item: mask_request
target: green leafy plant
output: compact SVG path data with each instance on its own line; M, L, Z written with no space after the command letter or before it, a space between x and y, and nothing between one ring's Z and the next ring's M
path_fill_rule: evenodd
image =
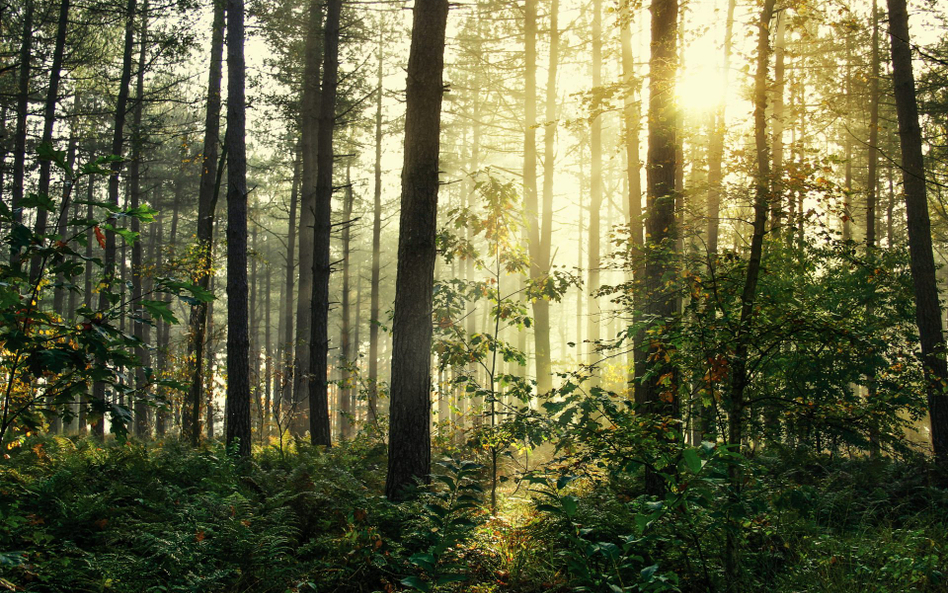
M423 498L418 529L414 535L424 542L425 550L411 555L407 561L422 574L407 576L400 581L403 585L426 593L433 590L438 586L467 580L466 566L457 561L453 548L462 542L476 526L475 513L481 503L479 495L483 491L476 481L483 469L482 465L469 461L462 461L446 458L437 463L444 472L435 474L433 478L438 485Z
M0 202L0 225L8 230L3 240L11 255L0 262L0 363L2 410L0 414L0 444L10 440L11 428L20 431L19 439L40 428L48 417L71 420L79 406L85 406L93 423L109 415L113 432L123 438L130 415L127 405L118 403L142 399L158 405L150 389L156 385L176 387L175 383L158 379L146 368L147 385L125 382L123 373L142 366L134 351L146 345L134 336L120 330L117 320L124 314L137 323L177 322L167 302L152 297L159 294L173 294L189 302L212 300L212 295L194 285L169 278L155 278L154 289L138 302L125 300L100 257L88 258L76 248L85 245L91 234L104 250L106 233L113 232L130 244L138 240L138 235L123 226L131 218L146 223L154 221L157 213L147 205L124 209L107 201L76 202L93 206L97 213L93 218L68 219L72 188L85 176L112 174L107 165L120 159L115 156L101 157L74 170L66 161L66 154L47 145L39 146L39 159L51 161L64 176L64 193L58 205L51 197L31 194L14 211ZM80 291L76 279L85 272L86 262L104 271L98 290L102 307L80 306L72 319L49 306L47 300L58 292ZM46 232L38 232L23 222L26 214L39 208L54 214L57 222ZM91 387L96 382L117 395L114 399L87 397Z

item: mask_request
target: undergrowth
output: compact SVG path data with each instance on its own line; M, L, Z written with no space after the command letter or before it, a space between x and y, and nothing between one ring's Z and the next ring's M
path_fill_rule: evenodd
M436 466L436 477L414 502L392 505L382 495L385 464L385 444L364 437L325 451L300 445L289 454L266 448L243 466L216 443L195 450L180 442L103 444L90 440L32 437L0 463L0 589L22 591L209 592L289 591L364 592L405 590L539 593L543 591L727 591L722 562L726 489L717 481L723 467L711 448L680 460L681 488L661 500L643 496L641 471L573 476L552 465L520 482L508 481L501 512L491 516L478 486L487 480L483 466L449 458ZM920 461L848 460L773 450L748 461L741 527L743 591L935 592L948 590L948 491L931 483L931 468Z

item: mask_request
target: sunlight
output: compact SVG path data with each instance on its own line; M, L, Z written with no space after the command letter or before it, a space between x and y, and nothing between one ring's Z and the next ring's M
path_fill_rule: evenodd
M708 113L721 104L725 93L725 81L719 69L708 66L688 69L678 82L676 93L679 105L686 113L698 115Z

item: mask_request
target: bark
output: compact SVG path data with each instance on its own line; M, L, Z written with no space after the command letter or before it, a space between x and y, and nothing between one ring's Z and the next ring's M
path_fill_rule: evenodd
M392 500L402 500L407 494L406 490L417 480L427 482L430 471L430 397L431 391L432 295L436 245L441 109L443 90L444 45L448 6L447 0L416 0L413 11L413 30L407 75L405 137L394 320L388 472L386 482L386 496Z
M272 266L270 262L270 253L268 249L267 254L267 262L265 274L264 307L264 342L263 349L265 365L264 398L264 402L260 430L261 439L264 444L268 444L269 430L273 396L272 385L272 369L271 332L271 318Z
M328 360L329 338L328 317L329 301L331 213L331 204L333 189L333 138L336 96L338 81L338 51L341 5L341 0L328 0L326 13L322 88L320 98L317 143L317 170L313 240L314 247L312 268L313 278L311 313L309 397L310 417L310 440L313 445L331 446L331 423L328 407Z
M594 98L592 104L590 139L591 166L590 171L590 191L588 247L587 324L588 355L586 363L592 365L597 361L600 336L600 311L598 298L593 295L599 289L600 279L600 215L602 196L602 128L601 103L598 98ZM592 77L593 96L598 97L601 92L602 48L602 28L601 24L602 0L593 0ZM594 385L599 382L595 373L592 378Z
M219 193L218 157L220 137L220 130L223 35L224 23L224 0L214 0L214 10L205 115L205 131L202 154L203 166L201 172L199 191L197 234L197 245L199 268L195 275L196 283L204 290L209 289L211 275L214 213ZM193 447L198 445L201 434L201 403L203 399L204 345L207 327L208 303L199 303L191 307L189 322L188 347L188 360L191 365L189 376L190 384L182 415L182 430Z
M725 26L723 75L724 81L724 94L721 98L720 104L712 117L712 128L709 137L707 213L708 218L707 237L707 248L710 262L714 262L717 256L720 221L720 210L723 187L723 170L722 166L724 150L724 142L726 130L726 96L730 70L731 53L733 41L733 28L736 0L729 0Z
M555 164L556 110L557 88L556 82L559 58L559 41L560 35L558 22L559 0L551 0L550 9L550 43L545 104L544 149L544 170L541 221L539 225L539 244L538 261L543 266L540 272L543 276L549 275L551 262L553 214L553 176ZM551 303L547 300L538 300L533 305L536 358L537 393L545 393L553 388L552 373L552 356L550 334L550 311Z
M136 97L133 109L132 134L132 152L129 164L129 195L132 208L139 208L141 200L142 123L143 113L144 87L144 75L146 59L147 37L148 0L144 0L142 6L142 27L139 40L139 54L136 79ZM135 435L141 438L147 437L149 432L148 419L148 406L142 395L147 379L142 365L135 370L135 381L138 392L134 405L135 419ZM132 244L132 302L138 304L142 297L142 240ZM150 366L150 359L148 349L141 345L136 350L136 355L143 366ZM145 344L144 323L134 322L134 335ZM132 218L131 225L133 233L140 233L141 229L140 221L136 218Z
M748 363L747 358L750 339L750 332L754 311L770 197L770 181L771 167L766 124L767 81L770 50L769 36L775 0L766 0L760 16L757 55L757 71L755 77L755 140L757 159L757 170L752 241L746 276L741 298L741 310L734 354L730 362L731 382L728 416L728 444L734 452L740 452L743 436L744 391L749 383ZM725 546L725 572L730 590L740 590L740 562L737 527L732 525L727 531ZM740 463L729 465L728 472L733 506L739 505L743 479Z
M133 56L133 47L134 25L136 10L136 0L128 0L126 7L123 65L119 83L119 90L116 104L111 151L113 155L122 155L125 123L126 117ZM106 243L104 261L104 287L100 290L99 309L105 311L110 305L107 295L115 274L116 240L114 231L105 230ZM111 164L112 174L109 178L108 191L108 201L114 206L119 206L119 174L123 163L116 161ZM101 402L105 400L105 383L95 382L93 389L93 398ZM93 424L93 433L99 437L104 437L104 417Z
M249 457L251 450L247 261L247 223L245 78L244 39L244 0L226 0L227 20L227 49L228 83L226 149L228 153L227 228L227 284L228 304L227 349L226 441L229 447L238 439L237 452L241 457Z
M633 290L633 325L636 329L633 339L633 372L635 399L636 403L643 403L644 393L643 385L640 380L645 370L645 336L641 312L643 299L641 279L644 275L643 233L640 148L639 132L640 128L640 103L635 100L635 94L639 89L639 83L636 79L631 30L632 17L630 4L624 1L620 11L622 75L625 87L624 91L623 122L625 136L626 164L630 234L630 256L632 264Z
M844 142L845 159L844 196L842 223L842 238L844 242L852 239L852 224L851 220L852 214L851 206L852 188L852 162L853 156L852 135L849 130L849 125L851 121L852 97L852 74L851 37L847 37L846 44L845 100L842 102L846 109L843 118L844 128L843 133L845 137Z
M924 172L924 164L909 37L908 20L905 0L887 0L892 61L892 72L900 138L902 175L906 209L910 262L916 301L916 321L918 325L926 382L930 419L932 445L936 460L941 466L948 466L948 396L945 392L945 386L948 382L948 368L945 357L945 345L941 324L941 308L939 304Z
M650 377L644 381L643 400L647 412L664 416L677 417L679 407L675 371L665 360L667 346L662 339L662 332L676 312L676 293L667 280L675 271L677 235L675 208L676 197L675 186L677 158L676 108L674 99L677 64L678 0L654 0L652 4L650 72L648 162L647 166L648 214L646 223L645 302L644 310L657 332L648 347L645 373ZM649 494L658 495L664 491L664 479L650 472L646 477L646 489Z
M869 249L875 248L877 240L876 233L877 219L876 215L878 196L878 175L877 171L878 161L879 102L879 78L880 74L879 59L879 26L877 0L873 0L872 7L872 43L870 59L870 106L869 138L867 150L868 156L866 191L867 195L866 218L866 244Z
M378 416L378 380L379 338L379 315L381 228L382 200L382 172L381 167L382 145L383 66L384 46L384 28L380 28L379 36L375 126L375 146L373 210L371 279L370 310L369 318L368 401L368 423L373 426L377 426Z
M16 125L14 139L14 163L11 205L16 223L20 223L22 219L22 213L19 209L19 204L24 196L24 184L26 161L26 145L32 53L34 8L35 0L25 0L23 20L23 30L19 58L16 113ZM14 253L14 259L18 260L19 255Z
M53 58L51 65L48 89L44 109L44 119L41 143L51 145L56 106L58 101L62 67L66 38L70 5L70 0L61 0ZM38 194L42 196L49 196L51 172L51 161L43 160L40 164L40 174ZM47 223L47 211L40 207L36 212L35 233L45 235ZM40 278L42 257L38 255L32 258L30 276L33 283ZM63 204L62 209L68 208L68 204Z
M295 251L296 243L296 231L301 169L301 147L297 145L290 201L284 295L283 324L282 384L280 397L276 407L275 415L280 430L284 430L282 414L287 413L292 414L295 409L292 398L292 390L295 371L293 361L294 352L293 299L296 257ZM285 405L289 405L289 412L284 411Z
M877 171L878 159L879 97L879 26L877 0L872 1L872 44L870 56L870 112L866 192L867 196L866 215L866 246L869 253L877 247L876 222L878 175ZM871 457L877 458L881 453L878 421L870 414L869 436ZM876 377L870 377L868 384L867 397L871 402L877 395ZM867 319L873 319L874 311L872 302L867 308Z
M784 124L785 57L786 25L787 17L785 9L776 15L777 28L774 49L774 76L773 95L772 166L773 170L770 203L772 221L770 227L780 232L781 220L784 216L783 205L783 166L784 146L783 142Z
M301 148L302 152L301 195L299 218L299 276L298 287L296 347L294 367L294 404L297 408L298 417L293 424L293 432L300 436L309 425L305 422L305 412L308 408L310 347L312 324L313 265L317 172L317 140L319 117L321 44L319 38L321 19L321 3L312 0L310 7L310 19L306 42L303 87L301 103Z
M354 194L351 183L351 165L352 159L347 159L345 196L344 200L342 238L342 268L341 321L340 342L341 384L338 393L339 426L340 438L345 440L351 437L351 427L350 418L352 414L351 397L352 390L350 386L351 377L348 368L352 360L351 343L351 329L350 282L351 260L350 256L351 238L351 223Z
M524 128L523 190L525 219L530 261L529 271L531 283L539 284L548 272L549 263L542 260L540 210L538 200L536 135L537 121L537 101L536 74L537 0L527 0L524 9L525 67ZM549 300L537 299L532 302L534 338L536 355L536 373L538 392L544 393L552 389L549 330Z

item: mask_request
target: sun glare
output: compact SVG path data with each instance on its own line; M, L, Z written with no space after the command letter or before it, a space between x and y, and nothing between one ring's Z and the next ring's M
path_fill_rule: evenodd
M676 93L679 105L686 113L698 115L712 111L724 101L725 87L724 79L719 69L711 67L702 67L686 70L678 84Z

